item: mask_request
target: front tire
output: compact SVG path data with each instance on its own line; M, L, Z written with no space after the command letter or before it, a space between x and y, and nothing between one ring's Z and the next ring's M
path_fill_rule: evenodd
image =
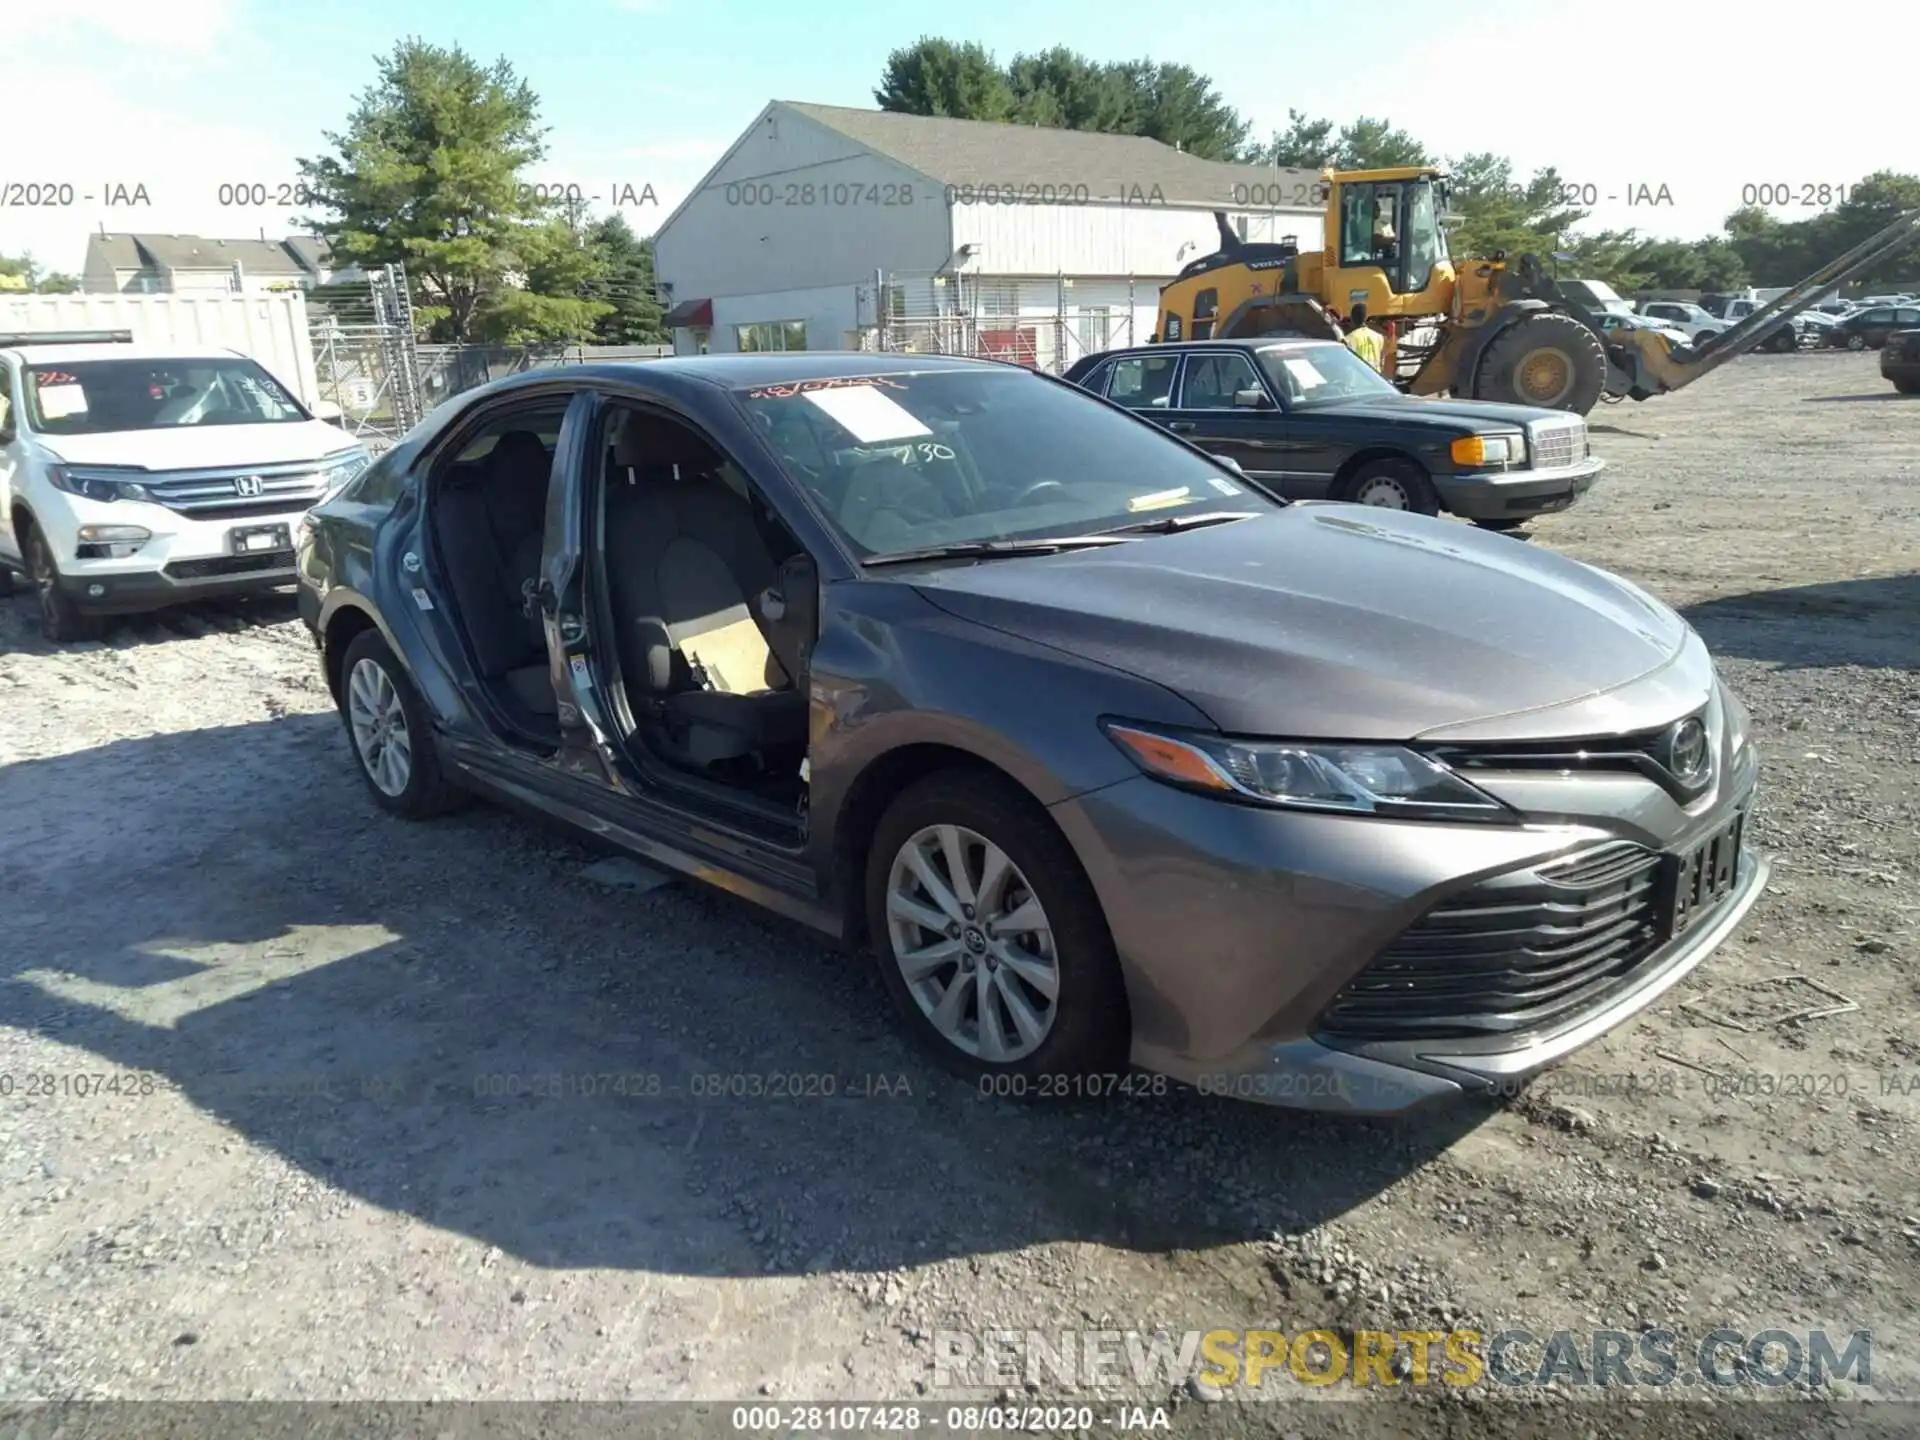
M1369 461L1340 484L1336 497L1349 502L1379 508L1393 509L1433 516L1439 513L1438 496L1425 472L1413 462L1395 459Z
M1920 394L1920 380L1907 379L1894 381L1895 388L1899 393L1909 395Z
M1847 337L1846 348L1853 351L1862 351L1868 348L1868 343L1864 335L1855 332Z
M1473 398L1553 408L1584 415L1596 405L1605 388L1608 371L1606 352L1599 338L1586 325L1571 316L1554 312L1537 312L1513 324L1490 342L1475 376Z
M410 819L427 819L459 807L468 796L443 775L427 710L403 667L378 631L369 629L354 637L343 658L339 708L359 769L376 803L391 813Z
M899 795L879 822L869 855L865 885L869 934L884 986L917 1039L946 1067L969 1078L1117 1074L1126 1068L1131 1028L1117 958L1101 905L1070 846L1041 808L1009 782L988 772L955 769L925 777Z
M98 637L103 628L100 618L82 612L64 589L51 546L36 525L25 533L22 548L35 594L43 632L48 640L57 643L74 642Z

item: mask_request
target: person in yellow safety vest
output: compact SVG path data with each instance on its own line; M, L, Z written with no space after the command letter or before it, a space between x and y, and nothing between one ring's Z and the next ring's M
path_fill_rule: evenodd
M1382 370L1384 358L1384 342L1381 336L1368 324L1365 303L1354 303L1349 320L1349 328L1344 337L1343 343L1377 372Z

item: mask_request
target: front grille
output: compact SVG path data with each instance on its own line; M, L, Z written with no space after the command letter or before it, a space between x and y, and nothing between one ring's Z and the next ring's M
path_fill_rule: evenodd
M1542 1028L1590 1006L1628 981L1663 941L1659 912L1663 856L1629 842L1611 842L1567 859L1489 879L1442 902L1408 929L1343 989L1321 1017L1321 1032L1348 1040L1429 1039L1522 1032Z
M1587 428L1584 420L1576 418L1535 422L1530 428L1529 439L1533 467L1540 469L1558 468L1572 465L1586 457L1588 447Z
M244 555L175 561L164 566L163 574L177 580L203 579L293 569L295 563L292 549Z
M1674 725L1657 730L1593 739L1438 746L1427 751L1435 759L1458 771L1538 772L1561 773L1602 772L1639 774L1656 782L1684 804L1695 800L1711 781L1712 769L1706 778L1690 786L1680 780L1669 767L1669 747ZM1704 712L1696 712L1691 718L1705 719Z
M325 476L310 461L296 464L259 467L238 467L157 473L140 481L157 502L194 519L231 519L303 511L319 501L325 490Z

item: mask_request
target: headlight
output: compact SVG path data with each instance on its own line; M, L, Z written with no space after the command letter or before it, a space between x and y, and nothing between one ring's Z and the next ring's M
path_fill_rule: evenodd
M363 448L357 447L352 450L329 456L322 462L323 494L314 504L324 504L336 497L343 489L367 469L372 462L372 454Z
M1463 437L1452 441L1449 454L1455 464L1467 468L1514 465L1524 463L1526 456L1525 436L1513 434Z
M148 473L135 468L81 467L61 464L48 466L47 477L55 489L97 501L110 502L122 499L148 500L152 498L143 483L130 477Z
M1402 746L1239 740L1204 734L1151 729L1109 720L1101 728L1149 776L1186 789L1279 807L1410 819L1505 820L1517 818L1504 804L1467 783L1443 765Z

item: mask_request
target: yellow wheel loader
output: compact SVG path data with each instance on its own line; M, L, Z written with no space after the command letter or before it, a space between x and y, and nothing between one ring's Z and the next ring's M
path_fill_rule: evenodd
M1678 344L1647 328L1602 330L1599 317L1559 285L1533 254L1453 260L1447 247L1448 184L1446 174L1430 166L1323 173L1326 202L1322 250L1303 252L1294 236L1270 243L1244 241L1217 211L1220 247L1189 264L1162 291L1155 342L1297 334L1330 338L1338 335L1331 318L1364 303L1368 317L1392 322L1385 371L1412 394L1508 401L1586 413L1604 398L1642 400L1681 388L1757 345L1836 286L1898 253L1920 236L1920 211L1910 212L1728 329L1693 345Z

